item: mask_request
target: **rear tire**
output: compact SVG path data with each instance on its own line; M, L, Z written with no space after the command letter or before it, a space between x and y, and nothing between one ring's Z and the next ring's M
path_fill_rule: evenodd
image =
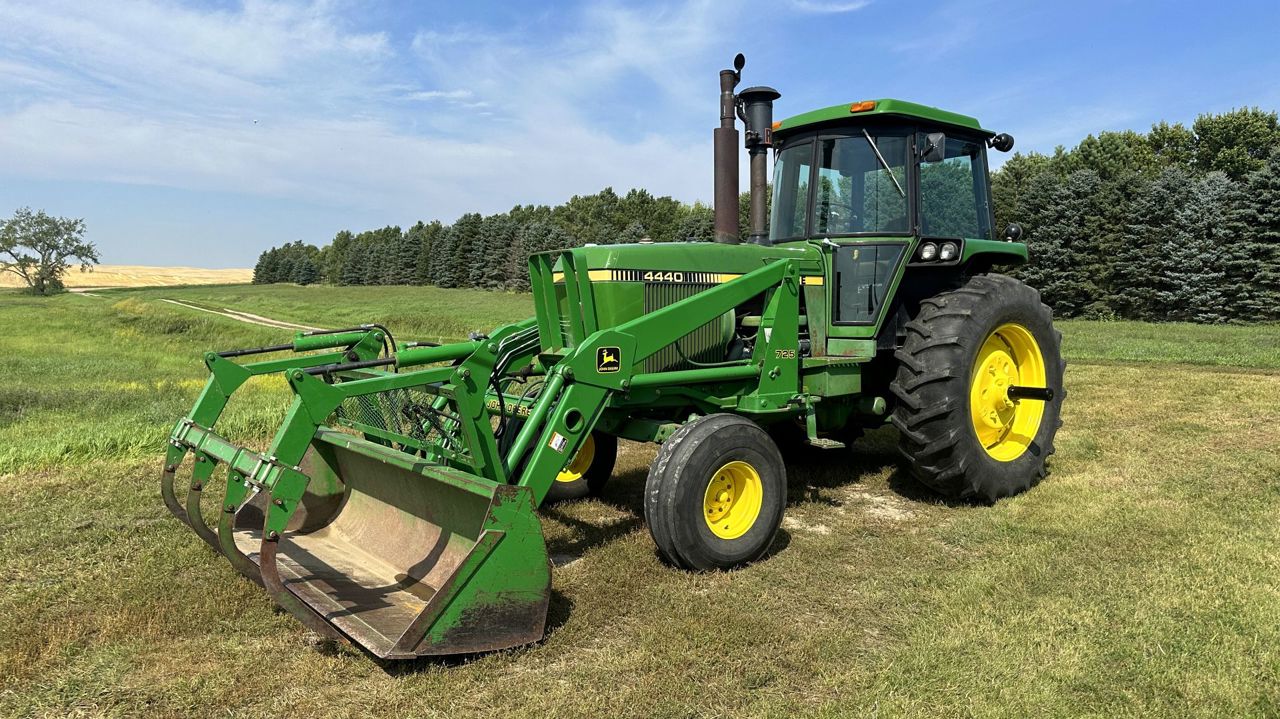
M1054 452L1053 442L1065 393L1062 386L1064 363L1060 355L1061 334L1053 328L1052 314L1036 290L1011 277L991 274L971 277L962 287L924 300L916 317L906 324L906 344L894 354L900 364L891 389L897 400L891 421L900 431L900 448L908 472L921 483L948 497L990 502L1025 491L1046 476L1045 460ZM1005 387L1016 384L1052 388L1053 400L1007 400Z
M645 487L645 518L661 557L677 567L698 571L733 568L758 559L768 550L781 523L786 497L786 472L781 455L768 434L751 420L732 414L712 414L686 424L663 443L649 471Z

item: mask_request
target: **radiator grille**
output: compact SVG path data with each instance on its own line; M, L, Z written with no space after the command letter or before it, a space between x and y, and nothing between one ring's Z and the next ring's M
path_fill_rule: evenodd
M724 360L727 344L732 336L732 313L728 313L696 329L678 341L679 352L672 343L644 361L642 372L653 372L689 368L693 366L681 359L680 350L688 358L698 362L715 362ZM680 284L660 283L647 283L644 288L644 310L646 314L715 286L711 284L684 283Z

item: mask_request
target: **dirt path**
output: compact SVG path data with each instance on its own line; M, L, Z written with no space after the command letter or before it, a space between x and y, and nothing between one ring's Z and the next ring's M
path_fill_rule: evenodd
M322 328L287 322L273 319L249 313L224 308L220 310L213 310L177 300L169 299L162 299L161 301L190 309L212 314L247 323L281 329L313 331L324 329Z

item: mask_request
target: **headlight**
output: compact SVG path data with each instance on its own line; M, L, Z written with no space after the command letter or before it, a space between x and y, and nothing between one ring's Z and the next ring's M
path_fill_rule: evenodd
M958 246L952 242L946 242L941 245L939 252L939 259L942 261L949 261L955 259L958 254Z
M929 242L931 243L924 243L919 250L919 258L924 261L932 261L938 256L938 248L936 244Z

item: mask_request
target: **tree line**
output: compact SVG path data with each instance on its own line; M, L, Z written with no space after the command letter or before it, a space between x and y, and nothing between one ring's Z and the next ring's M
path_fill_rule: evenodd
M468 212L448 226L439 221L418 222L406 230L394 225L358 233L343 229L322 249L298 241L262 252L254 269L253 283L292 282L302 284L321 282L343 285L431 284L441 287L528 291L527 258L531 253L598 244L613 244L642 241L711 241L713 237L713 210L702 203L686 204L667 196L657 196L636 188L621 196L607 187L596 194L576 196L559 206L536 205L518 206L507 212L489 215ZM747 237L749 195L743 193L741 214L742 238Z
M1128 130L1091 135L1069 150L1059 146L1052 154L1016 153L991 177L998 229L1017 221L1030 248L1031 262L1013 272L1037 288L1058 316L1196 322L1280 320L1280 127L1276 113L1247 108L1198 117L1190 127L1162 122L1143 133ZM465 214L450 225L421 221L406 230L393 226L358 233L342 230L322 249L298 241L265 251L255 267L254 282L323 282L346 285L411 284L527 291L526 257L532 252L635 241L712 241L713 209L636 189L620 196L608 187L595 195L576 196L559 206L519 206L498 215ZM741 234L747 235L749 198L744 192L741 202Z
M1059 147L1052 155L1015 153L992 178L998 228L1017 221L1024 229L1032 260L1015 273L1040 290L1057 316L1193 322L1267 321L1280 319L1280 129L1276 113L1247 108L1216 115L1200 115L1191 126L1158 122L1146 133L1127 131L1092 134L1071 150Z

